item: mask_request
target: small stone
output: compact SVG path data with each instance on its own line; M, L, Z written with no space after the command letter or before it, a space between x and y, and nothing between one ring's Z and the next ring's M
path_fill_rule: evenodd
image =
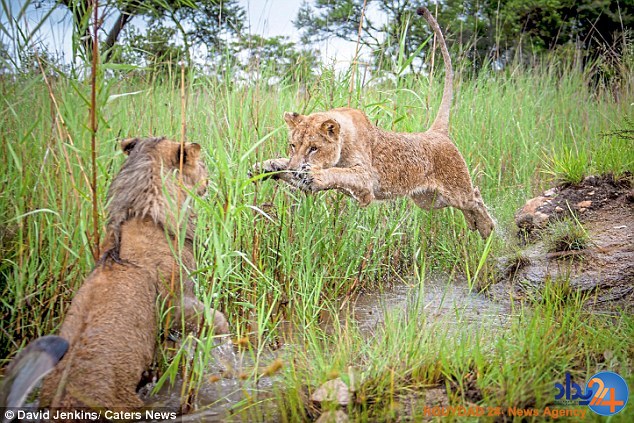
M534 226L539 228L544 227L547 223L550 217L546 214L541 212L536 212L533 218L533 222Z
M335 402L340 405L347 405L350 401L350 393L348 387L339 377L328 381L321 385L311 396L311 400L315 402Z
M593 196L595 193L595 191L592 191L587 194L589 196Z
M546 202L546 198L542 196L541 196L530 199L526 202L522 209L520 213L533 213Z
M562 207L558 206L556 206L554 210L556 211L554 212L560 213L564 211L564 209Z
M358 387L358 381L361 379L359 378L357 369L349 365L348 370L349 384L348 388L350 392L355 393Z
M345 412L341 410L335 411L327 411L321 414L321 415L316 421L316 423L347 423L349 420L348 416Z
M556 193L556 188L551 188L549 189L543 193L543 196L546 197L551 197L555 195Z
M584 200L586 201L582 201L576 204L576 207L580 209L584 208L588 208L592 205L592 201L588 200Z
M599 181L599 180L596 176L592 175L591 175L584 178L583 181L586 185L589 185L596 186L596 185Z
M541 196L528 200L516 216L515 220L517 227L529 230L538 227L543 227L550 217L542 212L537 211L537 209L545 204L548 199L545 197Z
M585 212L587 209L585 208L580 208L579 211L581 213Z

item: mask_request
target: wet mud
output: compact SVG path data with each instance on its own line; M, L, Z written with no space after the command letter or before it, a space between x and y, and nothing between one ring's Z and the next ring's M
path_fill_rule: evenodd
M338 317L341 324L352 318L363 336L371 337L378 333L388 315L402 313L413 314L450 332L471 329L475 333L481 328L486 328L488 333L505 327L510 320L509 305L494 301L469 289L465 281L439 276L421 283L395 284L382 291L362 292L340 302ZM248 378L243 379L238 375L253 371L252 352L240 351L232 344L226 342L214 351L214 359L209 368L209 378L200 389L197 399L197 410L181 417L183 421L190 422L275 421L279 420L278 405L274 399L275 390L284 388L276 385L278 381L276 376L260 378L256 384ZM146 406L178 410L182 383L179 378L173 387L166 386L155 396L146 395ZM444 388L431 388L410 398L412 410L420 408L420 401L449 404ZM267 351L260 359L259 366L264 368L284 351L290 343L296 345L301 342L288 339L279 351ZM323 329L328 332L332 327L334 321L324 318L321 323ZM247 402L253 405L237 414L232 411ZM296 336L298 332L290 327L289 332Z

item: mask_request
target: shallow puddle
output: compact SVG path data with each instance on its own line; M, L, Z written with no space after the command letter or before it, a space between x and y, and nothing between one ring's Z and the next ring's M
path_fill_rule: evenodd
M422 285L395 284L391 287L380 292L373 292L361 293L352 298L347 306L361 330L373 332L376 327L385 321L385 313L403 311L409 314L413 312L421 317L426 319L428 323L444 323L449 329L458 327L462 329L467 325L472 325L476 328L481 325L491 329L504 327L508 321L510 311L508 306L491 300L482 295L470 291L466 283L458 281L448 281L438 278L426 280Z
M276 408L273 402L273 377L260 377L256 383L249 377L240 375L249 375L255 367L251 352L238 352L234 346L226 342L213 350L214 360L210 363L208 371L208 379L203 384L198 392L197 401L197 409L186 415L179 417L177 421L188 422L264 421L275 421ZM155 395L146 397L145 402L148 407L155 409L180 410L180 391L182 387L182 380L179 374L173 386L166 385ZM267 364L275 358L269 353L264 353L259 359ZM241 409L240 414L232 417L232 411L235 407Z
M429 323L438 323L449 331L466 329L476 331L481 327L486 328L488 332L505 327L510 318L508 306L493 301L470 291L465 282L428 279L423 285L396 284L380 292L370 292L360 293L339 303L339 318L345 320L351 317L357 324L361 332L370 336L384 323L386 313L404 312L413 313ZM198 410L181 417L182 421L194 422L247 421L277 421L277 405L274 396L276 377L262 377L256 384L249 378L243 379L238 376L242 373L251 374L254 368L251 352L238 352L232 345L226 344L214 350L215 361L209 367L209 382L204 383L197 396ZM148 398L147 405L178 410L181 384L179 379L172 388L165 387L156 395ZM263 353L259 360L260 368L267 366L281 351ZM326 330L331 323L326 319L322 322ZM240 414L232 415L232 409L240 409Z

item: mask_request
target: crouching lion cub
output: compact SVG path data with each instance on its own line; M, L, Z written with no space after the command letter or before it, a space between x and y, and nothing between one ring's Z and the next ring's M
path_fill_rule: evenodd
M407 195L419 206L425 209L442 208L448 206L456 207L462 211L471 230L477 230L483 238L487 238L495 227L478 189L473 187L465 161L449 137L449 114L452 98L453 75L450 57L441 31L436 21L427 9L420 7L417 14L424 16L433 29L439 41L445 65L445 85L440 109L430 129L422 133L395 133L381 129L373 125L362 111L348 108L339 108L324 112L302 115L295 113L285 113L284 118L290 130L290 158L271 159L255 167L258 171L279 172L272 176L306 191L315 191L337 189L355 198L363 207L375 200L384 200Z
M180 323L183 315L186 320L186 329L195 331L210 318L216 334L228 334L228 325L224 315L212 309L207 314L203 303L195 297L193 281L184 276L181 290L179 268L185 273L195 268L193 249L194 218L191 213L187 221L184 246L176 259L173 249L177 226L174 209L183 210L190 192L205 193L207 184L207 171L200 157L200 145L192 143L181 144L160 138L126 140L122 142L123 151L130 156L109 188L109 227L105 248L116 249L122 260L101 260L87 278L73 299L58 335L68 343L68 350L44 381L40 395L40 406L48 408L73 409L84 407L95 409L130 410L140 408L143 404L136 392L143 373L151 364L154 358L157 332L156 311L157 297L164 300L170 297L175 305L173 320ZM5 397L20 398L25 395L14 388L15 392ZM174 292L169 289L173 277L176 282ZM29 389L32 381L22 385ZM32 380L42 376L34 373ZM183 173L179 175L181 160ZM24 377L15 380L28 380Z

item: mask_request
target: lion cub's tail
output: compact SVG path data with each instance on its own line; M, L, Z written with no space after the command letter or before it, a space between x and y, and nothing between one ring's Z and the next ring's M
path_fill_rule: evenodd
M21 351L8 368L5 378L0 389L0 407L14 408L22 406L28 395L35 385L47 374L54 369L55 365L60 361L68 349L69 343L64 339L58 336L48 335L39 338L29 344L26 348ZM13 420L5 416L2 421L3 423Z
M421 7L417 9L417 14L424 17L429 23L438 39L441 49L445 66L445 82L442 100L438 113L431 127L432 130L442 132L448 135L449 121L449 116L452 99L453 87L453 73L451 61L444 37L436 20L427 8Z

